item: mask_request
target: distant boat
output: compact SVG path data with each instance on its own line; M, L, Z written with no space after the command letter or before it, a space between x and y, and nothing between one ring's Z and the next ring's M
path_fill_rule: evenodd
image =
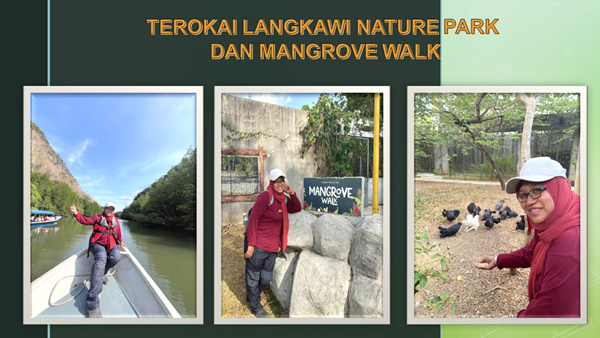
M120 247L121 261L107 275L110 283L104 285L100 298L100 309L104 318L182 318L178 312L145 270L126 247ZM86 248L62 262L31 283L32 318L74 318L87 316L86 305L86 296L89 289L89 279L94 259L92 255L88 256Z
M30 210L30 226L39 226L56 224L56 223L62 216L58 214L51 211L34 210Z

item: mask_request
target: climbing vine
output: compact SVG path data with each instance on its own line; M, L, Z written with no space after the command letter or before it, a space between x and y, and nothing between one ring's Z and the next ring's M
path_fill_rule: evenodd
M300 152L303 157L310 149L314 149L314 158L318 166L318 170L324 177L336 177L353 176L352 163L356 162L363 152L361 139L354 138L349 135L353 124L362 122L359 110L351 111L345 111L341 108L343 102L322 93L317 103L311 108L305 105L302 109L310 111L306 125L301 132L303 140Z
M269 132L270 128L265 131L247 132L249 131L239 131L235 129L226 121L222 121L222 126L227 130L229 134L223 139L224 144L227 148L231 148L235 155L236 148L232 146L232 143L251 139L272 138L280 141L285 144L285 138L276 135Z

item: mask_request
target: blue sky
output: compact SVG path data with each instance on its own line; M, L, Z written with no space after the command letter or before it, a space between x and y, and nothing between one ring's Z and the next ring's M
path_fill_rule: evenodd
M262 102L274 104L286 107L300 109L303 105L307 104L312 107L318 100L320 93L252 93L248 94L244 93L227 93L230 95L249 99Z
M130 94L98 94L38 93L31 96L31 119L42 130L53 149L59 154L72 174L86 193L103 205L107 202L113 202L119 211L125 207L125 198L131 203L136 194L151 184L162 175L166 174L171 167L179 163L189 147L196 147L196 98L194 94L153 94L148 93Z

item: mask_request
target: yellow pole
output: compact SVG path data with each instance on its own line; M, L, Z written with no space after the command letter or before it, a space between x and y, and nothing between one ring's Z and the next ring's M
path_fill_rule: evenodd
M373 162L374 160L373 169L373 194L372 210L373 214L379 214L378 202L379 165L379 126L380 104L380 93L375 93L374 120L374 139Z

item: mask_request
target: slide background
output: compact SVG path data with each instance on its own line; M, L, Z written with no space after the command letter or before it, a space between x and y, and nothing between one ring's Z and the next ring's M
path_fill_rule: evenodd
M98 2L33 0L13 3L4 11L7 21L4 36L8 44L3 46L3 141L5 152L3 205L6 210L4 256L4 305L2 309L5 331L9 336L48 337L48 326L22 326L22 242L21 238L22 180L22 93L24 85L204 85L204 111L205 195L210 197L213 190L213 85L391 85L391 109L389 116L393 149L399 156L391 156L390 188L394 212L391 216L392 295L391 326L214 326L212 301L213 279L213 200L204 199L204 244L197 245L204 253L204 326L50 326L51 337L105 337L109 335L156 337L205 335L214 336L282 335L289 337L340 335L355 337L370 335L385 337L411 336L428 337L496 337L507 336L593 337L600 332L593 319L598 317L598 296L596 283L599 279L598 250L593 243L599 236L590 216L589 237L589 324L585 326L460 326L446 325L406 326L406 220L406 146L406 85L588 85L589 167L590 171L588 205L594 206L598 195L594 190L600 180L592 176L599 157L594 155L594 146L600 144L593 127L598 127L598 106L600 66L597 60L598 3L593 1L425 1L397 4L388 1L298 2L264 1L259 4L245 1L210 2L174 1L106 1ZM150 36L146 18L247 19L254 23L259 19L342 18L355 19L418 18L499 18L499 36L400 36L358 36L354 32L348 36L245 36L240 33L236 36ZM380 60L260 60L256 55L254 60L210 60L210 43L334 43L437 43L441 41L442 61Z

